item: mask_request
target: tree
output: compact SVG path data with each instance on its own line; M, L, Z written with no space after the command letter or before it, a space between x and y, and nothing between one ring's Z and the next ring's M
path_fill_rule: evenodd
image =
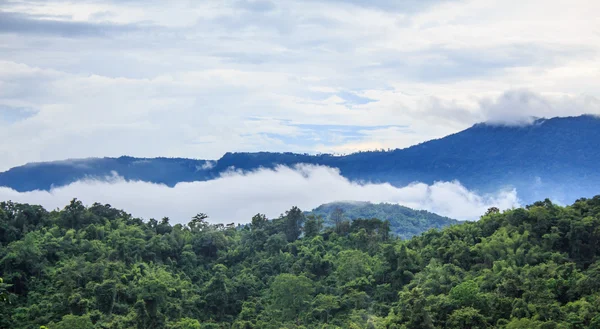
M285 217L285 233L286 237L289 242L295 241L299 237L302 232L302 225L305 219L302 212L299 208L294 206L290 210L286 212Z
M96 300L96 304L99 310L103 313L110 315L112 312L116 298L117 290L117 284L115 280L106 280L100 284L96 285L95 289Z
M311 238L316 236L320 233L323 220L312 215L308 217L304 226L304 232L306 237Z
M272 309L279 313L282 320L289 320L298 319L303 312L307 310L314 290L312 281L303 275L298 276L287 273L276 276L270 288L271 294L271 305Z
M538 325L540 325L540 322L525 318L520 319L516 318L514 318L504 327L507 329L525 329L538 328Z
M8 301L8 294L7 290L10 286L11 285L7 284L4 283L2 278L0 276L0 303L7 303Z
M251 228L254 230L262 228L268 220L267 221L266 215L260 213L253 216L251 222Z
M167 329L203 329L199 321L195 319L186 318L182 318L182 319L174 323L167 325Z
M190 222L188 223L188 227L193 231L202 231L208 228L209 224L206 220L209 216L203 213L198 213L198 214L194 216Z
M364 252L357 250L344 250L337 255L336 262L336 274L340 282L345 283L362 278L369 280L369 276L374 272L374 268L376 265L376 261L371 256Z
M63 226L67 228L78 228L83 226L87 222L86 217L86 209L82 202L75 198L71 200L70 204L65 207L60 216L60 221Z
M398 307L395 311L395 316L391 317L393 322L398 322L405 325L406 328L417 329L432 329L434 328L429 310L427 308L427 302L422 290L419 288L413 288L413 290L401 292Z
M340 308L339 297L332 295L319 294L314 298L312 305L313 311L320 315L320 316L325 315L324 318L325 323L329 323L329 319L332 312Z
M478 296L479 292L479 288L476 282L470 280L461 283L451 289L449 295L458 305L463 306L472 306L477 305L479 300Z
M489 326L484 316L480 314L479 310L471 307L467 307L456 310L452 313L448 319L448 323L447 328L464 329L481 329L488 328Z
M492 207L488 209L485 214L486 216L489 215L493 214L497 214L501 211L496 207Z
M217 264L212 269L212 277L202 290L204 297L204 302L206 306L206 310L211 314L215 314L217 319L222 319L227 312L230 306L230 297L232 284L226 273L228 268L222 264Z
M280 252L287 244L286 235L282 233L278 233L273 235L268 238L265 244L265 250L271 254L276 254Z
M341 224L344 220L344 211L342 208L338 207L333 211L333 212L331 215L331 219L333 222L335 226L336 232L340 233L340 226Z
M171 220L167 217L163 217L160 223L157 225L156 230L157 234L162 235L170 233L172 230L172 228L168 221Z
M72 315L65 315L60 322L56 323L52 323L48 325L48 329L71 329L75 328L80 329L93 329L94 325L90 319L89 315L80 316Z

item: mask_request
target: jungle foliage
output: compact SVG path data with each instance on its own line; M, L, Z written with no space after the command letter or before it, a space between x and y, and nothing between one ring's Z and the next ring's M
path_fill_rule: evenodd
M171 225L168 218L144 221L107 205L97 204L87 207L75 199L62 210L48 211L39 206L6 202L0 203L0 322L0 328L167 328L171 329L224 328L600 328L600 195L590 199L581 199L564 208L547 200L522 208L501 212L493 208L479 220L430 231L409 240L402 240L390 234L389 223L375 219L343 221L326 228L318 217L307 217L296 206L272 221L259 214L244 226L210 224L206 214L198 214L186 225Z

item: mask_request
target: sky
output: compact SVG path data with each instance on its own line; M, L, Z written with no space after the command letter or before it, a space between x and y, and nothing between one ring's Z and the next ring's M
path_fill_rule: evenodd
M600 113L600 1L590 0L451 1L327 0L156 1L152 0L104 1L0 0L0 171L29 162L73 158L129 155L144 157L165 156L216 159L228 151L274 151L348 153L359 150L404 147L450 134L482 121L510 124L527 123L531 116L545 117Z
M345 154L361 150L400 148L452 134L479 122L514 125L529 124L533 117L550 117L600 113L600 0L444 0L299 0L220 0L214 1L100 0L0 0L0 171L31 162L103 156L174 157L217 159L229 151L274 151ZM458 182L419 183L397 188L384 184L351 184L333 168L303 167L230 174L209 182L180 183L175 188L140 182L125 182L116 175L110 181L82 181L47 192L20 193L0 187L0 199L41 204L50 209L65 205L75 196L87 203L110 203L144 218L170 216L183 223L196 212L207 212L216 222L247 221L258 211L274 217L295 205L307 210L329 201L349 200L398 203L460 219L476 219L491 205L504 209L521 205L516 190L484 195L466 189Z

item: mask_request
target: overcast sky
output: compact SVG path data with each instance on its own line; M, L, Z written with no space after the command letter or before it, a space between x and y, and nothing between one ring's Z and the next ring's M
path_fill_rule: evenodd
M600 113L600 0L485 1L383 0L219 1L22 1L0 0L0 170L28 162L92 156L173 156L214 159L229 151L350 152L363 149L402 147L455 132L481 121L521 123L529 116L577 115L583 113Z

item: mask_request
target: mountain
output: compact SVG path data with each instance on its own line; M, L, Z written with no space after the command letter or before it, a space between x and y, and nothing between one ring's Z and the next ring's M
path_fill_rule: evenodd
M206 180L206 176L195 174L207 166L208 161L179 158L137 158L126 156L116 158L99 158L71 159L51 162L31 163L11 169L0 174L0 186L7 186L19 191L45 190L66 185L82 179L103 179L118 174L128 180L137 180L165 184L171 186L183 181Z
M11 169L0 174L0 186L7 186L19 191L28 191L38 189L47 190L54 186L60 186L85 178L103 178L115 172L129 180L140 180L166 184L172 186L179 182L209 180L232 168L244 171L303 163L338 167L342 175L352 180L390 183L396 186L403 186L416 181L430 184L436 181L459 181L468 188L483 193L490 193L502 188L516 188L523 201L527 202L548 197L563 203L571 202L580 196L592 196L600 191L600 173L597 169L600 159L600 118L589 115L580 116L535 120L532 124L520 126L477 124L458 133L403 149L363 152L343 156L261 152L255 153L227 153L220 159L215 161L175 158L162 158L146 159L129 157L84 159L29 164Z
M343 219L351 220L360 219L371 219L376 218L384 221L386 220L390 222L391 232L403 239L409 239L433 228L440 229L447 226L459 223L459 221L422 210L416 210L395 204L389 204L385 203L375 204L368 202L335 202L322 205L305 214L308 216L312 215L323 218L325 222L325 226L334 226L332 216L337 209L342 210L342 215Z

